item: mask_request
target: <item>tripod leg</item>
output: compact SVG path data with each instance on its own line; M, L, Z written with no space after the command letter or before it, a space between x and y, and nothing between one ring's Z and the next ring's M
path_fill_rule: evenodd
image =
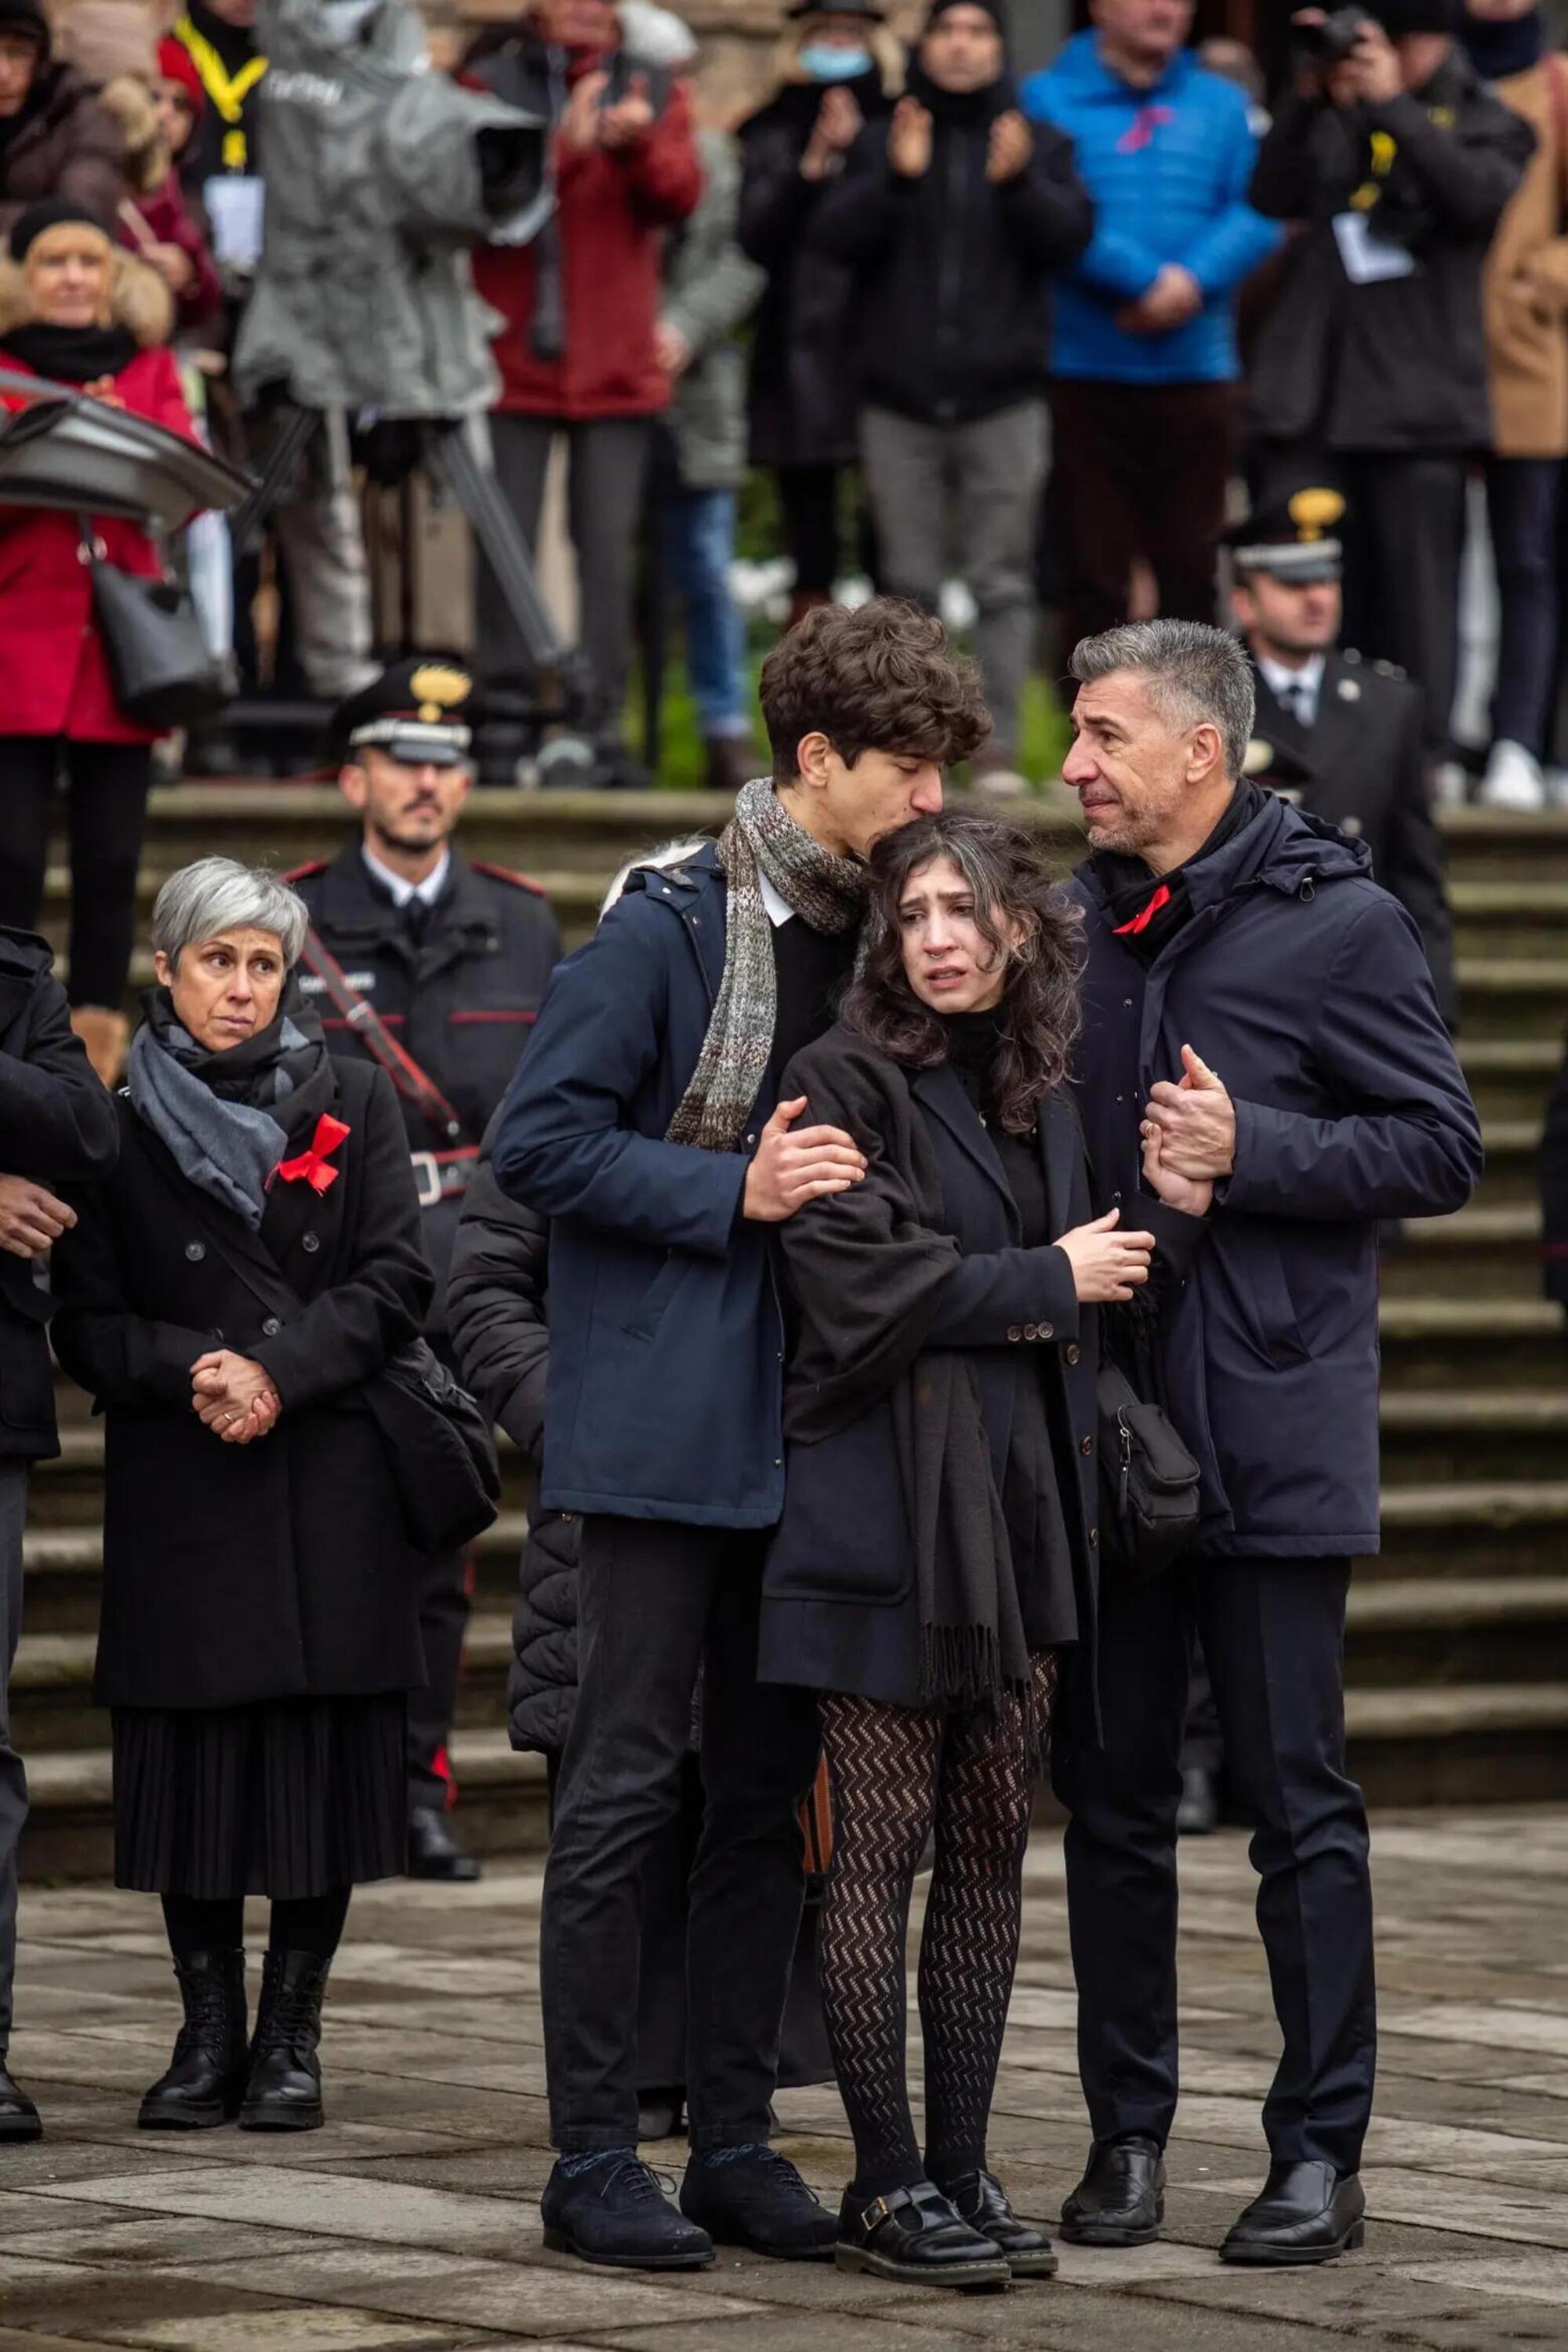
M248 552L254 539L286 496L300 460L322 422L321 413L289 403L284 404L283 418L252 491L231 519L231 536L237 558Z
M581 707L584 683L580 654L563 645L539 586L526 541L488 463L481 461L460 423L432 427L426 437L426 463L431 473L456 499L468 515L534 666L555 675L564 707L563 715L574 719Z

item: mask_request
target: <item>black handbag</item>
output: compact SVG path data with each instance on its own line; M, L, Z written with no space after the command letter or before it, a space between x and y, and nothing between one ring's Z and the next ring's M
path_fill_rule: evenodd
M384 1443L410 1542L424 1554L457 1550L484 1532L495 1519L501 1482L493 1433L477 1403L422 1338L398 1351L361 1391Z
M1111 1365L1100 1371L1097 1391L1104 1521L1102 1552L1141 1580L1151 1580L1179 1561L1195 1536L1199 1515L1199 1467L1161 1406L1141 1399L1126 1376Z
M223 666L206 646L190 594L167 577L135 577L109 562L101 543L84 517L79 522L81 559L89 566L95 622L103 646L116 702L125 719L155 730L196 725L215 716L229 699Z

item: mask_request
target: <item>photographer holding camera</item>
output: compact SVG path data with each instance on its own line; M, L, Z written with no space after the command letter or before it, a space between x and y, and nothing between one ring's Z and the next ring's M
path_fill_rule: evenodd
M1457 614L1467 457L1491 446L1480 273L1489 239L1533 149L1530 127L1487 92L1455 38L1459 0L1370 0L1370 5L1297 14L1295 76L1261 148L1250 194L1258 212L1299 225L1279 297L1258 334L1249 387L1256 496L1270 505L1309 483L1330 480L1345 495L1354 520L1345 549L1345 634L1367 654L1402 664L1425 690L1427 751L1445 755L1457 661Z

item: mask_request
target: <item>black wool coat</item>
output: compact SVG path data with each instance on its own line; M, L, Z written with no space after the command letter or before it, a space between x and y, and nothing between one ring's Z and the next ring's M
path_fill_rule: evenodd
M73 1196L80 1222L54 1253L60 1308L53 1331L58 1358L106 1416L104 1593L94 1693L100 1705L216 1708L297 1696L364 1695L416 1686L424 1681L414 1565L384 1444L357 1391L418 1330L431 1292L401 1115L390 1083L379 1070L335 1065L335 1114L351 1130L331 1157L341 1173L322 1194L302 1181L274 1183L258 1234L187 1180L122 1092L118 1097L121 1160L113 1188ZM223 1444L193 1412L191 1365L218 1346L258 1360L274 1378L284 1410L271 1433L244 1447ZM311 1140L290 1133L291 1156Z
M447 1301L451 1340L463 1382L518 1448L529 1471L529 1531L521 1558L519 1596L512 1622L513 1662L507 1686L510 1744L519 1750L558 1754L565 1745L577 1692L577 1572L581 1522L576 1513L542 1510L537 1501L548 1357L549 1223L502 1192L490 1169L489 1134L456 1231Z
M29 933L0 928L0 1171L62 1193L69 1187L106 1180L113 1170L120 1140L112 1100L94 1074L71 1027L65 990L52 975L52 955L45 940ZM0 1459L25 1460L50 1457L58 1451L53 1385L45 1327L54 1303L37 1263L0 1251Z
M1061 1496L1078 1583L1080 1666L1092 1659L1098 1577L1097 1309L1079 1305L1069 1260L1054 1247L1023 1249L1017 1211L991 1138L951 1066L910 1072L838 1026L793 1061L783 1086L809 1098L805 1121L845 1127L872 1163L862 1184L811 1203L777 1229L801 1328L786 1388L786 1486L784 1515L765 1568L760 1655L761 1677L914 1706L920 1699L917 1543L992 1544L1019 1378L1043 1378L1056 1385L1077 1450L1078 1491ZM1039 1130L1052 1230L1063 1234L1092 1217L1088 1164L1072 1100L1062 1092L1041 1104ZM955 1458L939 1465L921 1443L922 1392L933 1370L954 1370L944 1441ZM944 1255L950 1263L933 1286L923 1269ZM919 1290L920 1303L907 1314L899 1301Z

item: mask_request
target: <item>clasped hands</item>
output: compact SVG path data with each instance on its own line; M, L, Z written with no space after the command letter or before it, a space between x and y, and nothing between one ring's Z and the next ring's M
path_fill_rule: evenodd
M205 1425L226 1444L245 1444L269 1433L280 1416L281 1400L270 1377L260 1364L225 1348L202 1355L192 1367L193 1409Z
M1160 1081L1152 1088L1141 1126L1143 1175L1156 1194L1170 1206L1198 1216L1207 1213L1215 1182L1233 1172L1237 1136L1236 1108L1218 1076L1189 1045L1182 1046L1183 1076L1179 1082Z

